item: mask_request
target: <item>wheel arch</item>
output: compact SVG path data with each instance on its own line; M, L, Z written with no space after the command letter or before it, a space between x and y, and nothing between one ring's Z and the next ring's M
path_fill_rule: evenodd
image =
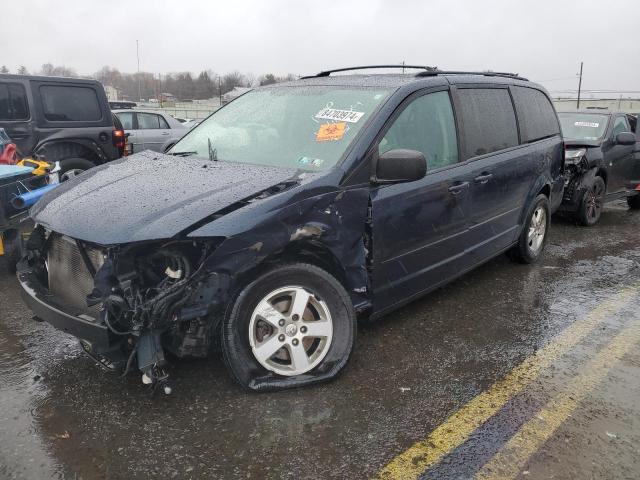
M551 199L552 187L549 179L542 175L540 175L530 189L520 213L519 222L521 228L524 228L524 224L532 203L536 199L539 194L545 194L551 205Z
M332 250L326 245L321 242L308 239L289 243L283 249L273 252L266 256L263 260L238 274L234 282L234 286L233 290L238 293L254 279L278 265L289 263L305 263L313 265L324 270L331 275L349 292L354 288L347 279L346 271Z
M99 147L92 145L92 142L79 139L52 139L45 141L38 145L34 151L37 155L43 155L46 161L60 161L69 158L83 158L97 165L103 162L103 155L98 151Z

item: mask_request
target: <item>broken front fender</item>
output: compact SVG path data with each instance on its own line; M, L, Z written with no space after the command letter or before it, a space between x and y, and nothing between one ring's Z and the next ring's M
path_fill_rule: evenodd
M366 228L368 215L369 187L356 188L323 192L271 211L268 201L246 206L197 229L188 235L193 238L205 238L211 236L226 238L206 261L206 269L228 276L234 282L266 261L278 258L290 252L315 255L325 254L338 271L330 272L345 284L355 306L362 308L368 303L369 283L367 265L368 252L367 247L368 237Z

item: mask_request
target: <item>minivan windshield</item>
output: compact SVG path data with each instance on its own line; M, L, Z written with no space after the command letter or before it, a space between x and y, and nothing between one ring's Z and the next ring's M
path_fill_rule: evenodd
M376 108L389 94L390 90L332 86L269 87L248 92L214 113L180 140L168 153L176 155L192 155L213 160L295 168L307 171L320 171L328 169L335 165Z
M564 139L566 140L573 141L597 141L604 135L606 130L609 116L600 114L570 113L558 113Z

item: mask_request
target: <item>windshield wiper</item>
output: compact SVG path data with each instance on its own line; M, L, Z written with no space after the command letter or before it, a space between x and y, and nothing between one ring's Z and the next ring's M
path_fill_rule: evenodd
M170 154L173 156L179 156L183 157L196 154L199 152L195 151L183 151L181 152L174 152Z
M208 146L209 160L213 161L217 161L218 160L217 155L217 149L213 148L212 145L210 138L208 138Z

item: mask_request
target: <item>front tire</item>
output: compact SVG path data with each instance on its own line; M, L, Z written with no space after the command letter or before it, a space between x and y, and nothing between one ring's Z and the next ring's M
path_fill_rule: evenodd
M288 388L326 381L336 376L346 364L353 348L356 334L356 315L350 299L345 289L332 275L313 265L297 263L274 268L263 274L242 290L225 317L222 328L222 348L224 360L234 379L245 389L264 391Z
M606 188L605 183L601 176L595 176L592 184L584 192L577 211L576 213L578 221L582 226L593 226L598 222L601 216Z
M528 214L517 244L508 252L511 259L520 263L530 264L535 262L540 258L545 246L550 222L550 211L548 198L544 194L539 194L535 199L531 208Z

